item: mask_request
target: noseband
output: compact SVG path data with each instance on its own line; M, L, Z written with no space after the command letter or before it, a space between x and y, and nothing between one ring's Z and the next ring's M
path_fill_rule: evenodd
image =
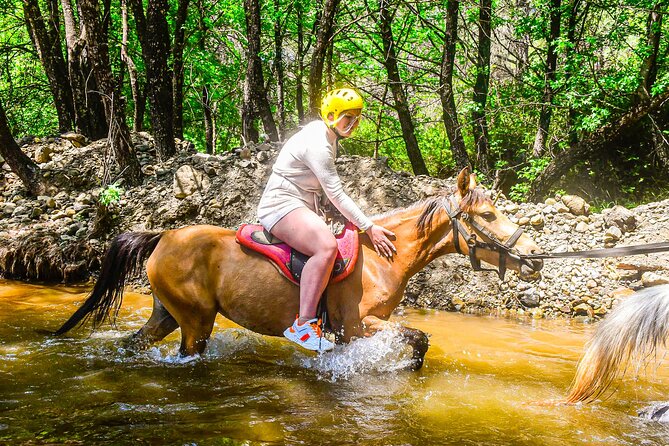
M502 281L506 271L506 262L508 257L522 262L526 262L513 248L523 233L523 229L519 227L504 243L491 232L479 224L467 213L462 211L457 202L452 202L450 197L444 201L444 207L451 221L455 249L459 253L464 255L461 248L459 239L460 233L466 241L469 253L468 253L472 268L476 271L496 271ZM497 252L499 256L498 269L486 268L481 267L481 262L476 256L476 250L479 248L490 251ZM475 232L470 234L463 223L464 220ZM476 233L483 236L487 241L480 241Z

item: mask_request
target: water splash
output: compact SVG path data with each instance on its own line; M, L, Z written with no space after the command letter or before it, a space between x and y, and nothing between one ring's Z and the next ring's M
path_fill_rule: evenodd
M398 330L383 330L368 338L359 338L346 345L339 345L331 352L325 353L313 358L305 358L302 363L304 367L316 370L325 378L333 381L350 379L357 375L375 373L386 373L406 369L412 364L411 351Z
M317 355L312 352L305 351L282 338L263 336L241 328L233 328L219 331L210 338L203 356L193 356L183 357L178 352L178 344L168 342L154 345L143 351L136 351L119 345L118 340L126 337L129 333L112 332L100 332L85 341L83 351L92 357L107 357L111 354L115 361L124 363L129 361L161 363L174 366L186 366L202 361L217 361L234 358L243 362L249 360L256 362L260 360L278 365L295 366L317 372L319 378L332 381L347 380L359 375L382 374L403 370L411 366L411 349L406 343L398 329L389 329L381 331L370 337L356 339L345 345L337 345L333 351ZM101 345L95 342L91 342L91 338L106 340L113 343Z

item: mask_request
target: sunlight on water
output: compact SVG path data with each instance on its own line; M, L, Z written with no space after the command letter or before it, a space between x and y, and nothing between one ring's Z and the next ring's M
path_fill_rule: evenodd
M668 367L653 365L616 383L616 393L608 400L589 405L563 406L542 403L564 398L584 344L595 327L575 321L518 321L431 311L403 310L392 319L431 334L425 366L419 372L408 371L410 352L393 329L351 342L321 356L301 349L285 339L259 336L220 318L203 357L179 357L179 331L142 351L127 350L125 341L151 315L151 297L127 292L116 327L105 325L93 333L88 326L58 339L42 335L35 330L57 328L85 298L85 290L79 287L51 288L0 281L0 444L168 444L227 445L245 444L486 445L669 445L669 425L636 416L639 409L660 407L669 387Z

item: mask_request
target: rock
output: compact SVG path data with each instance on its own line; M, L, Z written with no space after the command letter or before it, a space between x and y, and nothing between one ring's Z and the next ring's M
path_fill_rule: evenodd
M592 307L588 304L586 303L581 303L573 307L573 313L578 316L588 316L592 318L594 318L594 311Z
M181 199L189 196L197 192L203 193L205 191L209 188L211 181L205 174L195 169L189 165L183 165L175 173L173 184L173 192L175 197Z
M589 227L587 223L583 222L579 222L576 226L575 229L576 231L581 233L585 233L589 231Z
M67 132L60 135L60 137L71 142L73 146L78 148L86 145L87 141L85 136L74 132Z
M604 214L604 221L606 225L618 227L623 232L629 232L635 230L638 224L636 215L630 210L622 206L618 205L608 210Z
M8 202L10 203L5 203L2 210L5 215L12 215L15 209L16 209L16 205L14 203Z
M250 148L246 147L245 147L241 149L239 153L240 158L244 159L245 160L249 160L252 156L252 152Z
M644 287L649 287L658 285L663 284L669 284L669 277L665 276L649 271L650 272L644 272L641 277L642 282Z
M513 214L517 213L519 208L518 204L514 203L515 202L510 202L505 205L504 210L509 214Z
M519 299L521 304L527 308L531 308L538 307L540 302L539 296L533 291L528 292L524 292Z
M637 412L640 418L655 421L661 423L669 423L669 402L658 402Z
M52 147L48 145L40 145L35 151L35 161L40 164L45 163L51 161L51 155L53 151Z
M561 199L563 204L567 206L572 214L577 215L587 215L590 207L583 198L579 197L575 195L565 195L561 197Z
M622 231L616 226L610 226L606 231L604 235L604 242L614 242L620 240L622 236Z
M559 214L565 214L570 212L570 210L565 204L561 202L557 202L554 206L554 207Z
M545 221L543 215L539 214L535 215L530 218L530 224L533 226L541 226L543 225Z
M557 200L553 199L555 198L547 198L544 203L547 205L551 206L555 206L557 204Z

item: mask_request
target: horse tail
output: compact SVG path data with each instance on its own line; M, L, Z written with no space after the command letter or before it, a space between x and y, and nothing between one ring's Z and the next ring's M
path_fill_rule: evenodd
M53 334L62 335L76 326L85 323L88 318L92 317L94 329L111 316L112 323L114 322L122 303L124 285L128 276L136 274L142 269L143 262L154 250L164 233L136 232L120 234L113 239L103 261L100 275L95 283L93 289L79 309Z
M655 358L655 354L659 346L664 346L669 333L669 285L661 285L639 291L622 302L602 321L589 342L585 352L580 361L566 401L567 403L592 402L604 393L616 377L623 376L630 361L635 360L638 366L643 366Z

